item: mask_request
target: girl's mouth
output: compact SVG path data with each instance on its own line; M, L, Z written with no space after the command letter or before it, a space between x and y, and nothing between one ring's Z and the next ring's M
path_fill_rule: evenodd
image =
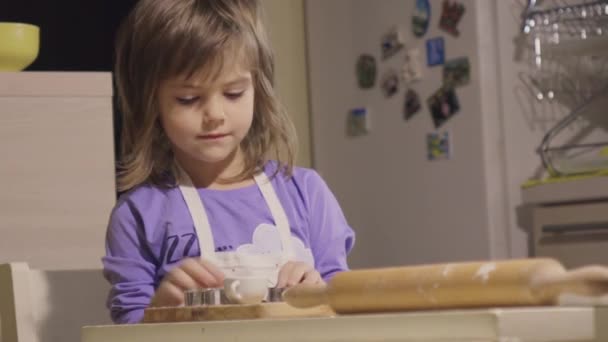
M227 134L220 133L216 133L214 134L210 134L198 135L197 137L198 139L207 140L217 140L225 137L229 135Z

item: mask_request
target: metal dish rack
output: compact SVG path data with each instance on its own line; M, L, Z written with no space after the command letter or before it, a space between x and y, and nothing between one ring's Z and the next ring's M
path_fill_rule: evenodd
M608 169L608 142L604 142L551 146L555 138L583 114L608 96L608 0L588 0L570 1L560 0L546 1L528 0L527 5L522 17L522 32L529 39L529 43L533 50L533 70L530 80L535 89L535 96L538 101L558 101L567 102L572 110L568 115L559 121L545 134L537 151L545 168L551 176L564 176L576 174L597 172Z

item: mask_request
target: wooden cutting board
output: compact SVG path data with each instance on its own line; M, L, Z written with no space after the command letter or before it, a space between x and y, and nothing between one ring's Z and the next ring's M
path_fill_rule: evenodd
M337 314L384 312L393 311L440 309L456 309L517 306L533 306L556 305L564 295L573 295L598 298L608 294L608 268L600 266L589 266L567 271L556 259L538 259L513 260L456 263L355 270L338 273L326 286L312 286L300 285L287 289L283 294L283 300L293 306L303 308L321 304L328 304Z
M143 323L183 322L200 321L234 320L257 319L301 318L304 317L325 317L334 316L335 314L329 306L325 305L316 306L308 308L297 308L289 305L283 302L275 302L271 303L267 303L248 305L224 305L202 306L171 307L149 308L144 311L144 316Z

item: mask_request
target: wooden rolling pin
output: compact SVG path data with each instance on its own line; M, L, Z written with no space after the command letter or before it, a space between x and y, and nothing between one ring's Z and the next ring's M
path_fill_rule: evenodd
M356 270L339 273L324 286L297 285L283 292L283 299L290 305L301 308L327 304L337 313L358 313L432 309L521 306L555 305L562 294L572 294L584 296L598 296L608 293L608 269L600 266L588 266L567 272L558 261L551 259L522 259L491 262L473 262Z

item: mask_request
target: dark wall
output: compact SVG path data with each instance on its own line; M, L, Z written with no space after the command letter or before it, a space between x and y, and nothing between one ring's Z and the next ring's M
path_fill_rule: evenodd
M137 0L0 0L0 21L23 22L34 24L40 26L41 32L41 39L39 56L36 60L27 70L50 71L108 71L112 70L115 34L120 23Z

